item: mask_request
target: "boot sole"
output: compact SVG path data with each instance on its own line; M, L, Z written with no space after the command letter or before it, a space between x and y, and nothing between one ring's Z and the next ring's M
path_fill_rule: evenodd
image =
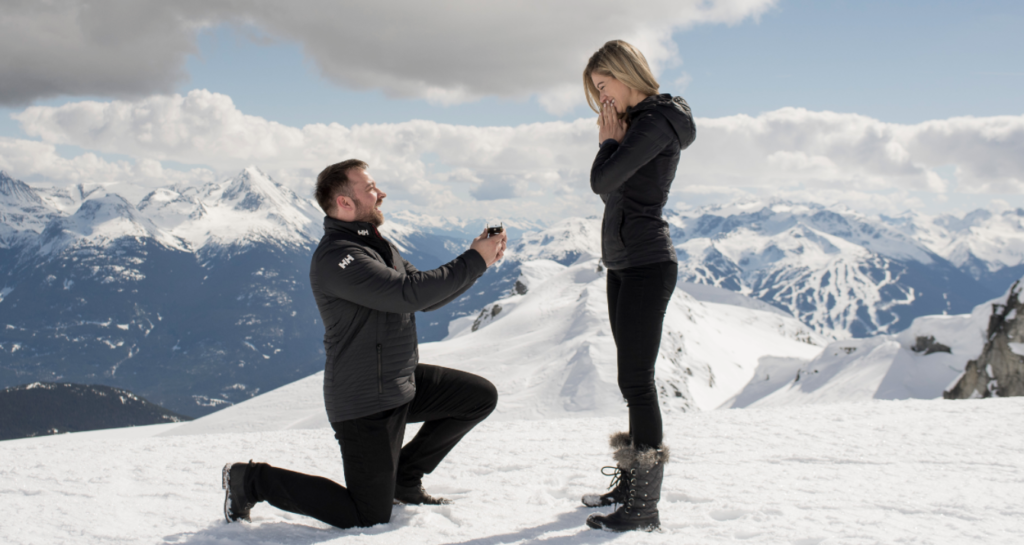
M223 509L225 519L227 523L233 522L230 518L229 514L230 502L229 477L231 463L227 463L222 470L222 489L225 490L225 497Z
M593 515L586 520L586 525L593 529L617 533L622 533L631 531L656 532L660 532L660 522L647 525L642 525L626 528L619 528L611 527L593 519Z

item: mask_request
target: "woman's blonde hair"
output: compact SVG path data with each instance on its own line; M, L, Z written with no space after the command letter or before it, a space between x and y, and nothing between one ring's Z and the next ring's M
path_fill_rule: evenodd
M588 104L594 111L600 113L600 92L593 83L591 75L595 73L613 77L630 88L649 96L658 94L659 86L644 56L637 48L622 40L613 40L607 42L603 47L593 54L588 62L583 74L584 86Z

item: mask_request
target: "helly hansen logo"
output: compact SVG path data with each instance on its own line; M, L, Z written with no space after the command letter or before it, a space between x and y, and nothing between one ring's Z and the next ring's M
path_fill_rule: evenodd
M362 236L368 236L369 233L368 230L358 230L358 234Z
M354 259L351 255L347 255L339 264L339 268L340 266L344 270L350 263L354 261Z

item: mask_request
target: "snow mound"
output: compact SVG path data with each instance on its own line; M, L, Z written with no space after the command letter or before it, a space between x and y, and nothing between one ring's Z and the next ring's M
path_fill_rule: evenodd
M909 328L898 334L838 341L827 345L818 356L809 362L766 358L760 363L751 380L736 397L725 403L726 407L739 408L831 403L854 403L877 399L940 399L943 392L962 372L968 361L978 357L983 347L992 304L1001 298L978 305L971 314L923 316L915 319ZM915 351L919 338L929 338L949 348L949 352L942 351L930 353Z
M606 275L596 258L580 259L570 266L541 259L522 264L520 280L527 288L526 293L510 296L488 305L477 314L454 320L447 340L420 346L422 362L454 367L485 376L497 384L500 395L498 418L544 418L583 415L624 414L625 407L617 386L616 351L607 314ZM760 357L767 355L796 358L806 361L818 354L826 340L792 318L775 313L736 306L701 302L677 289L667 309L657 369L657 382L664 410L713 409L732 396L749 381Z

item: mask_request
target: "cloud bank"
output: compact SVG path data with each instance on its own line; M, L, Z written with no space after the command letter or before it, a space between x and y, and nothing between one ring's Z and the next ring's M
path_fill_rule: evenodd
M436 211L463 214L467 208L514 207L519 215L599 214L601 201L589 190L589 171L597 146L597 129L592 118L504 127L457 126L427 121L347 126L315 124L295 128L242 113L227 96L198 89L186 95L154 96L139 101L79 102L56 107L30 107L15 116L25 133L43 142L8 139L0 143L0 167L19 177L37 175L60 181L98 175L126 177L134 175L127 165L114 166L88 154L69 160L54 156L53 145L71 145L98 152L124 154L158 167L161 160L189 164L227 175L254 163L297 188L307 187L323 166L354 156L369 162L375 177L394 199ZM913 125L893 124L858 115L785 108L754 117L742 115L711 119L698 118L697 141L683 154L674 188L675 195L789 194L820 201L864 201L877 209L888 198L890 207L905 209L912 193L940 196L952 193L1024 194L1024 116L945 119Z
M647 0L635 2L592 0L489 2L462 0L423 2L418 0L374 1L295 0L290 2L256 2L245 0L151 0L61 1L7 0L0 18L0 105L25 105L37 98L60 95L129 98L169 92L188 78L184 71L186 57L197 52L196 35L202 29L225 24L243 25L267 38L298 42L328 80L355 89L381 89L390 96L423 98L438 104L462 103L485 96L522 97L534 96L552 113L566 112L582 102L580 75L588 57L608 39L627 39L640 46L656 69L679 61L671 33L700 24L735 24L761 15L778 0Z

